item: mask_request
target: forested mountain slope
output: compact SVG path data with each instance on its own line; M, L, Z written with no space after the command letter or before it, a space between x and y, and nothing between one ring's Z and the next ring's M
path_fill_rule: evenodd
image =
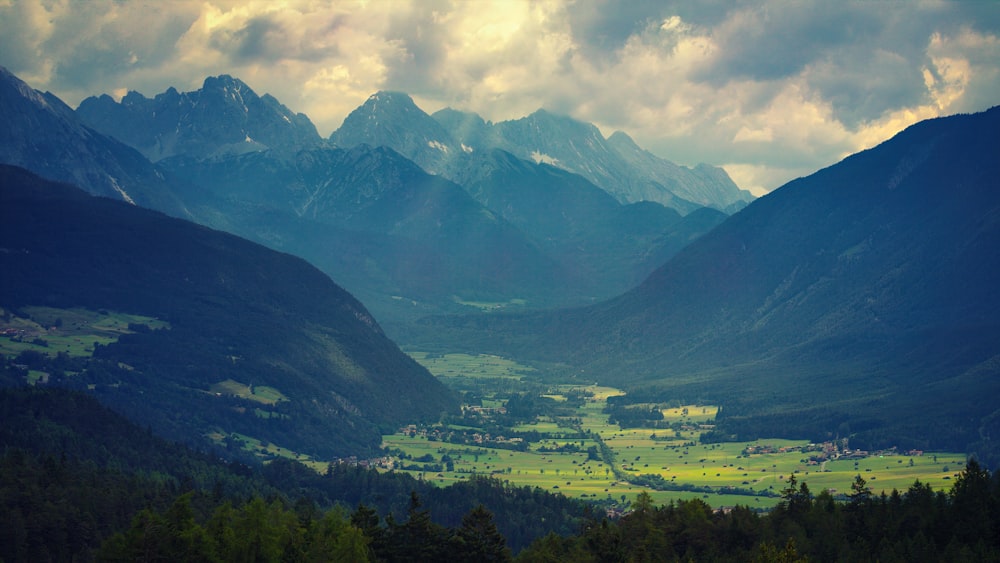
M170 438L196 443L212 433L224 436L239 433L326 458L370 452L380 444L379 429L418 419L435 419L443 412L457 408L456 399L424 369L399 350L360 303L307 262L230 235L108 199L91 197L72 187L48 182L15 167L0 168L0 272L0 305L15 312L27 306L73 307L150 316L170 324L166 329L136 331L94 351L94 364L81 374L65 376L67 384L91 389L103 402ZM220 392L216 386L232 380L252 389L267 386L280 393L269 401Z

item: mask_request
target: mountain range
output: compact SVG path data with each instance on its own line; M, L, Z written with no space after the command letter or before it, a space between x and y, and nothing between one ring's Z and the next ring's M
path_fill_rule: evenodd
M685 215L654 202L622 203L583 176L497 148L478 150L458 147L441 124L415 106L407 95L378 92L350 116L331 138L339 147L320 141L307 117L294 114L268 95L259 97L243 81L224 75L207 79L200 90L181 94L171 89L150 99L133 92L116 102L106 95L83 100L76 115L91 128L128 143L154 161L165 174L190 187L182 189L186 203L198 221L309 259L361 298L393 328L427 314L467 309L466 303L523 304L534 307L585 303L619 294L638 283L665 259L725 218L725 213L684 203ZM577 129L589 136L596 128L578 123ZM737 191L723 171L715 169L729 188ZM449 151L467 154L460 160L448 160ZM548 138L557 139L566 132L553 129ZM433 176L447 164L452 173Z
M996 181L1000 174L1000 107L983 113L935 119L914 125L887 142L765 195L681 251L630 292L590 307L525 315L436 319L440 327L457 327L474 349L570 364L576 376L627 387L636 401L704 401L723 405L722 428L742 438L766 435L821 437L849 434L866 444L908 443L922 448L951 447L991 449L1000 413L991 398L1000 395L1000 299L995 289L1000 279L1000 190Z
M624 133L619 131L605 139L596 126L542 110L520 119L495 123L487 122L477 115L447 108L430 115L421 110L406 93L381 91L373 95L346 118L342 126L331 134L330 142L346 147L364 144L389 146L430 171L457 181L470 168L475 168L478 155L495 150L505 151L522 160L553 166L582 177L610 194L622 203L653 201L686 214L701 207L711 207L730 213L739 209L754 198L748 192L739 189L722 169L700 164L693 169L680 166L655 156L639 147Z
M204 436L247 436L324 459L373 452L380 446L381 430L420 419L437 420L443 412L458 410L457 398L388 339L364 306L305 260L270 250L232 235L121 202L92 197L69 185L52 183L17 167L0 166L0 283L0 306L16 315L32 306L142 315L167 323L168 328L135 330L113 343L95 347L92 361L63 377L66 386L88 390L117 410L166 437L203 446ZM255 399L254 388L277 390L270 399ZM232 391L246 387L249 396Z
M198 160L174 158L161 164L174 174L204 188L214 199L210 207L212 214L222 216L225 229L307 258L375 306L421 311L427 302L450 304L454 298L506 300L512 294L534 299L553 299L556 292L545 288L548 280L570 281L557 261L545 253L521 231L477 203L460 186L428 173L389 148L364 146L351 149L319 148L302 150L291 158L276 158L271 152L256 152L220 159Z
M293 153L299 149L321 144L321 138L307 115L294 113L270 95L259 96L241 80L224 75L207 78L200 90L182 93L171 87L151 100L132 90L118 102L106 94L85 99L75 111L83 122L137 149L152 162L179 155L203 158L271 149Z

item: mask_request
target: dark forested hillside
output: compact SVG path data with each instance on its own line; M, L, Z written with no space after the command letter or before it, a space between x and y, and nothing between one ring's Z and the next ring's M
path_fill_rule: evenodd
M583 503L536 489L509 487L495 480L478 479L444 490L409 476L335 464L322 475L292 460L277 460L266 466L225 463L214 453L197 452L154 436L81 393L55 387L0 387L0 538L0 556L4 561L89 560L97 550L106 559L123 550L137 549L175 560L189 560L194 550L275 550L287 552L284 560L317 560L295 552L326 549L339 532L321 524L343 518L343 528L359 527L358 537L366 533L364 555L406 549L405 541L426 542L436 538L446 540L437 548L462 549L456 539L471 517L482 533L493 529L492 539L516 551L548 533L574 534L587 512ZM195 523L211 528L203 545L191 540ZM420 538L404 533L419 524L439 535ZM219 529L237 527L244 532L225 541ZM9 383L10 362L0 369L0 383ZM262 533L265 547L253 546L253 532ZM255 510L268 516L250 522ZM207 523L216 517L214 531ZM303 528L289 528L290 520Z
M437 417L458 406L453 395L391 342L360 303L308 263L229 235L107 199L91 197L69 186L50 183L18 168L0 168L0 272L0 305L14 312L26 306L71 307L145 315L170 323L167 329L136 331L94 351L92 363L83 373L59 378L66 385L88 389L113 408L171 438L193 442L212 432L222 436L239 433L326 458L369 452L380 443L379 427ZM264 401L214 391L212 386L229 381L277 390L284 399Z
M987 450L998 434L996 404L981 398L1000 395L1000 295L994 290L1000 282L1000 190L996 179L1000 176L1000 107L984 113L943 118L916 124L889 141L806 178L794 181L758 200L679 253L634 290L595 307L508 319L465 319L441 324L484 330L473 346L525 357L572 363L588 377L631 387L631 395L649 400L702 400L723 405L723 424L742 437L778 432L814 438L846 431L863 443L889 443Z

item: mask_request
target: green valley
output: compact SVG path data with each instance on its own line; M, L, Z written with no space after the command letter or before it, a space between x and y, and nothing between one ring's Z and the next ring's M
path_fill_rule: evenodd
M447 485L477 476L491 476L518 486L531 486L612 507L628 505L640 491L647 491L658 505L673 500L698 498L715 507L741 505L757 508L775 507L792 478L816 492L827 491L835 497L848 494L856 477L861 475L876 494L905 489L918 480L936 490L948 490L954 477L965 465L965 455L960 453L885 450L874 452L851 449L847 439L816 444L805 440L772 439L704 444L703 435L713 430L718 406L653 404L616 409L614 397L623 397L623 391L609 387L566 384L545 386L530 377L535 370L499 356L458 354L433 355L411 351L411 355L447 384L464 391L473 402L464 404L462 418L450 418L437 425L411 425L383 438L383 446L391 455L378 461L380 468L403 471L438 485ZM523 378L517 389L532 388L531 393L512 391L508 381ZM644 418L632 417L628 411L639 411Z

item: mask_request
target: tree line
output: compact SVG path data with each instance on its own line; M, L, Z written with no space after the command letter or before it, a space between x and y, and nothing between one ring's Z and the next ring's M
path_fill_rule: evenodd
M193 493L189 492L177 498L167 510L161 512L145 509L138 513L127 530L117 533L104 542L96 554L96 561L127 562L158 560L194 562L237 561L260 562L305 561L386 561L409 562L444 561L469 562L511 561L511 551L494 524L492 514L481 505L466 514L457 528L450 528L434 523L414 492L406 519L399 521L390 516L383 522L374 509L361 504L351 515L341 508L320 512L308 501L289 506L278 499L267 502L259 496L236 508L228 501L216 507L207 519L199 519L192 507Z
M883 562L944 561L1000 561L1000 479L972 459L948 492L934 492L929 485L916 482L903 493L874 495L860 475L856 478L848 502L837 502L827 490L813 496L807 485L791 478L779 504L769 513L761 514L741 505L721 512L696 499L654 506L647 493L639 493L630 513L617 520L606 519L588 522L580 533L566 537L551 534L535 542L517 555L518 562L572 561L579 562L742 561L879 561Z

